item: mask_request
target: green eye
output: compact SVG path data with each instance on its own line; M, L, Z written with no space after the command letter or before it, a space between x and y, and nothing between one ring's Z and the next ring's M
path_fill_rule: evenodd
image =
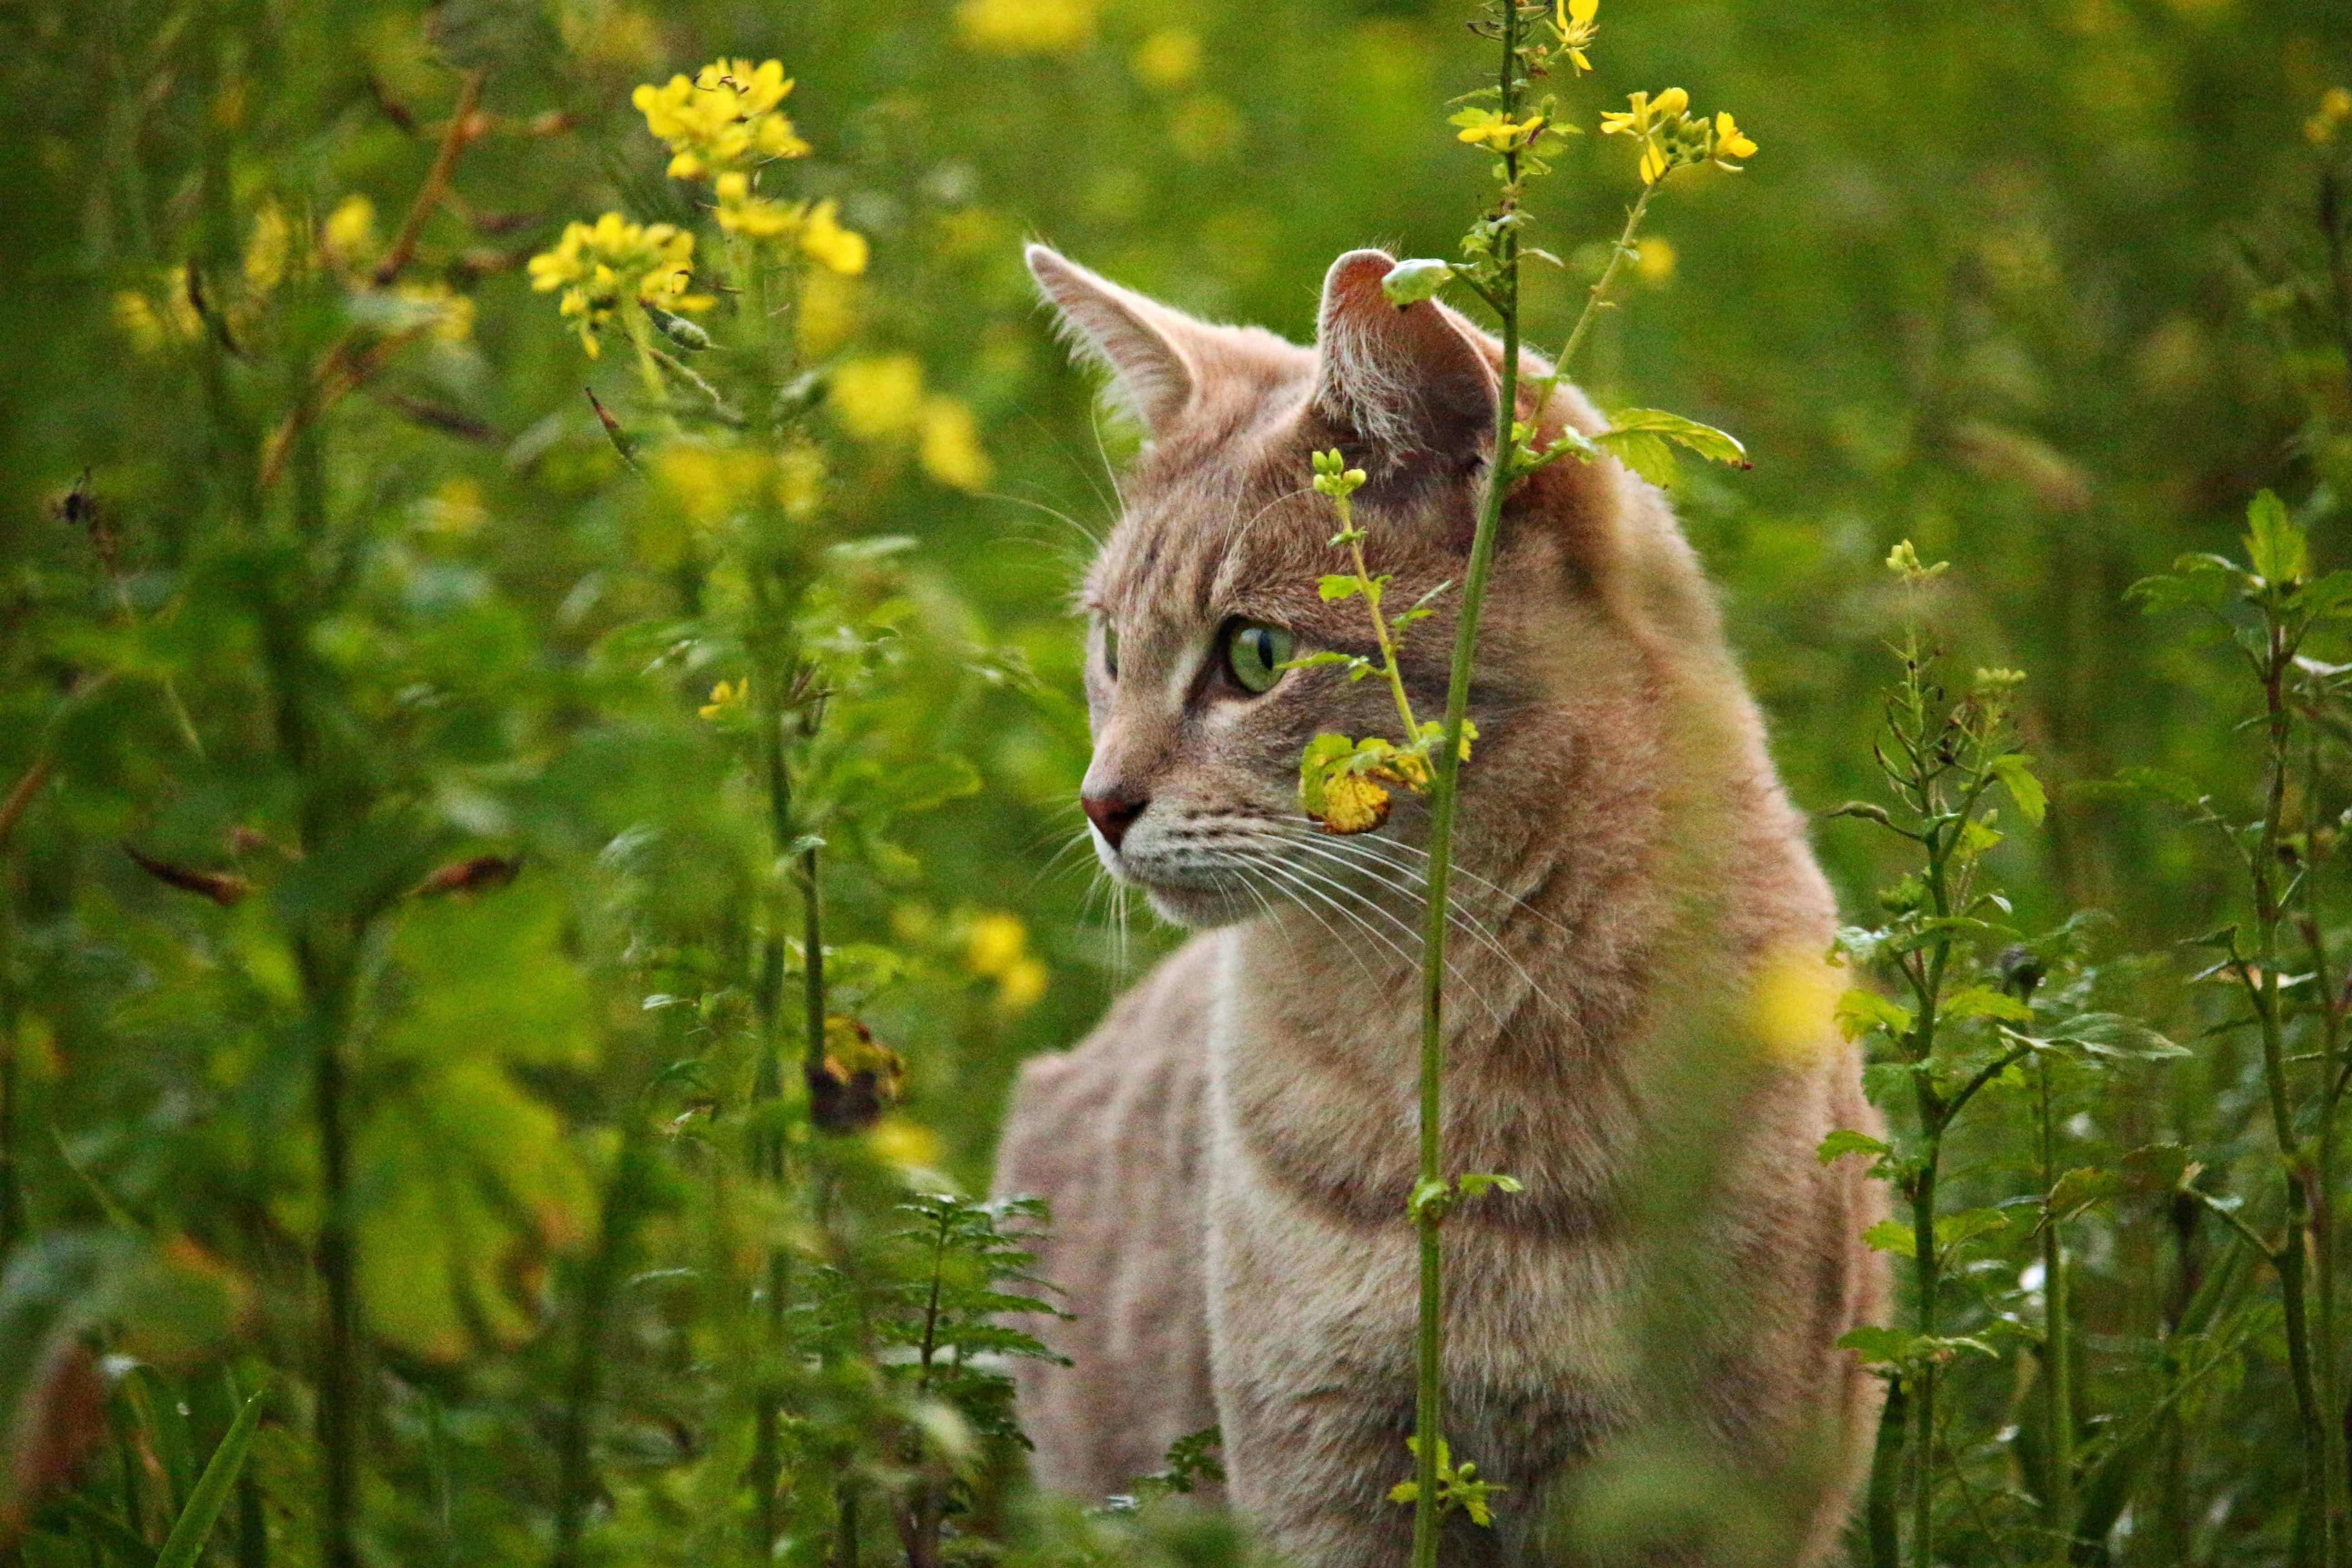
M1227 667L1237 683L1251 693L1262 693L1271 689L1282 677L1282 666L1292 658L1295 637L1288 629L1254 623L1235 623L1225 636Z

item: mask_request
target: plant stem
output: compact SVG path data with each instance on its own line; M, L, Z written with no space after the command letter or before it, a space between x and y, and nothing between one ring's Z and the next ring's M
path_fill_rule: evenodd
M1515 230L1506 229L1496 243L1498 285L1493 293L1503 339L1494 450L1475 525L1451 662L1444 730L1430 791L1429 866L1423 939L1423 1009L1419 1073L1419 1176L1423 1187L1444 1180L1443 1151L1444 991L1452 847L1464 731L1481 612L1491 575L1501 512L1517 471L1516 418L1519 380L1518 247ZM1424 1206L1419 1213L1419 1287L1416 1425L1418 1438L1413 1568L1435 1568L1439 1528L1438 1461L1444 1429L1441 1209ZM1516 115L1520 89L1517 0L1501 0L1500 107L1507 119ZM1518 155L1506 153L1505 206L1516 206Z
M2046 1206L2058 1181L2050 1063L2046 1056L2038 1062L2037 1108L2041 1171L2045 1204L2041 1240L2045 1315L2044 1354L2045 1449L2048 1478L2043 1501L2046 1521L2064 1533L2071 1547L2074 1534L2074 1425L2071 1342L2066 1264L2055 1215Z
M321 1455L321 1558L328 1568L359 1568L355 1535L358 1498L358 1417L361 1388L356 1318L355 1258L350 1200L347 1068L343 1052L350 1017L353 976L348 943L306 931L297 942L306 999L303 1026L312 1063L312 1095L320 1161L321 1212L314 1258L325 1297L316 1351L316 1434Z
M1595 321L1606 307L1606 297L1625 260L1633 254L1633 241L1650 203L1665 176L1645 184L1632 209L1600 277L1595 280L1568 339L1555 360L1550 374L1537 383L1538 414L1559 380L1564 376Z
M1865 1524L1873 1568L1898 1568L1900 1554L1899 1526L1899 1479L1907 1426L1907 1392L1900 1377L1889 1377L1865 1500Z
M1343 497L1338 503L1343 531L1349 535L1349 547L1357 579L1361 584L1382 660L1382 670L1404 729L1399 743L1409 747L1419 739L1419 728L1398 668L1394 646L1380 605L1379 588L1369 571L1360 533L1352 525L1352 504Z
M2305 1275L2309 1162L2294 1121L2278 984L2279 927L2285 916L2274 883L2293 725L2284 688L2293 652L2277 606L2265 602L2269 637L2263 667L2267 775L2264 816L2251 866L2257 939L2256 973L2238 968L2260 1026L2268 1101L2283 1169L2285 1215L2283 1237L2272 1258L2281 1283L2291 1373L2304 1441L2303 1527L2296 1535L2307 1561L2333 1564L2335 1558L2331 1514L2336 1479L2329 1471L2326 1418L2320 1404Z
M553 1568L577 1568L587 1511L595 1489L592 1441L608 1322L618 1278L626 1262L641 1203L646 1159L637 1121L633 1118L626 1129L603 1207L597 1246L583 1272L575 1346L558 1445L559 1481L555 1546L551 1560Z

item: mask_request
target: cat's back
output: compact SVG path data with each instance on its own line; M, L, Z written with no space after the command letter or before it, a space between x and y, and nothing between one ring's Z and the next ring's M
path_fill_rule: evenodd
M1101 1497L1160 1468L1170 1443L1213 1424L1202 1255L1201 1158L1208 1036L1225 932L1196 935L1118 1000L1094 1031L1073 1050L1034 1058L1022 1068L998 1149L994 1192L1041 1196L1052 1205L1052 1230L1039 1247L1036 1273L1063 1292L1057 1299L1074 1320L1024 1324L1074 1366L1026 1362L1016 1370L1024 1428L1035 1446L1033 1468L1041 1486L1074 1495Z

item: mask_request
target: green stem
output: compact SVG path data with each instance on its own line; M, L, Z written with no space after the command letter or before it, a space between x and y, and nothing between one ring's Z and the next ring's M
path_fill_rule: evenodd
M1360 533L1352 525L1352 504L1342 496L1336 503L1358 581L1362 589L1382 660L1382 670L1404 728L1399 744L1411 747L1419 738L1419 727L1401 677L1392 640L1380 605L1379 586L1370 574Z
M2277 606L2264 604L2270 624L2263 673L2267 780L2264 816L2252 866L2257 942L2255 976L2240 970L2259 1021L2268 1101L2283 1170L2285 1215L2284 1235L2273 1258L2282 1288L2290 1368L2304 1443L2303 1527L2297 1533L2308 1561L2332 1564L2335 1560L2331 1503L2336 1488L2328 1459L2332 1449L2320 1401L2305 1275L2309 1161L2294 1122L2278 984L2279 927L2286 916L2273 883L2292 736L2292 716L2285 700L2284 684L2292 653Z
M2048 1478L2044 1500L2045 1520L2052 1527L2065 1531L2071 1546L2074 1528L2074 1425L2071 1338L2066 1262L2054 1215L2046 1205L2058 1180L2050 1063L2046 1056L2038 1062L2037 1111L2042 1183L2046 1201L2041 1238L2045 1311L2044 1359L2045 1447Z
M1430 791L1429 864L1423 939L1423 1008L1419 1072L1419 1176L1423 1187L1444 1181L1442 1116L1444 1058L1444 997L1452 847L1464 732L1481 613L1491 576L1502 510L1517 472L1516 415L1519 384L1518 253L1516 230L1506 229L1497 244L1496 304L1502 341L1494 448L1474 534L1451 662L1444 730ZM1427 1205L1419 1213L1416 1432L1418 1436L1413 1568L1435 1568L1439 1530L1438 1458L1444 1432L1442 1211ZM1515 117L1520 89L1517 0L1501 0L1500 110ZM1517 154L1506 153L1504 205L1517 205Z
M592 1438L612 1304L633 1238L646 1177L646 1157L635 1118L625 1131L612 1182L604 1196L597 1246L583 1272L576 1340L558 1443L559 1478L556 1542L551 1561L553 1568L578 1568L587 1513L595 1491Z
M1864 1516L1872 1568L1898 1568L1900 1558L1899 1521L1900 1478L1907 1427L1907 1392L1900 1378L1890 1377L1876 1438L1864 1506Z
M1940 1121L1930 1121L1927 1139L1926 1163L1912 1190L1916 1332L1923 1338L1936 1333L1939 1266L1933 1229L1942 1128ZM1933 1568L1933 1453L1939 1367L1933 1359L1923 1359L1916 1376L1912 1559L1915 1568ZM1922 1083L1920 1092L1924 1101L1933 1095Z
M315 1431L321 1456L320 1531L322 1560L329 1568L359 1568L355 1536L358 1502L358 1414L361 1396L354 1249L349 1187L348 1075L343 1051L350 1016L353 974L347 943L306 931L297 942L306 997L303 1027L312 1063L312 1095L320 1163L321 1212L314 1259L324 1295L317 1347Z
M1606 306L1607 295L1625 260L1633 254L1633 241L1652 198L1664 184L1664 175L1658 181L1645 184L1628 216L1627 220L1601 273L1590 289L1586 301L1549 375L1537 383L1538 414L1560 379L1564 376L1595 321Z

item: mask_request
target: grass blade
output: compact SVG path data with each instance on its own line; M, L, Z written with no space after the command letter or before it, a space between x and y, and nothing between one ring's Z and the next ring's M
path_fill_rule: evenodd
M247 1400L205 1467L155 1562L157 1568L190 1568L196 1563L247 1457L267 1384Z

